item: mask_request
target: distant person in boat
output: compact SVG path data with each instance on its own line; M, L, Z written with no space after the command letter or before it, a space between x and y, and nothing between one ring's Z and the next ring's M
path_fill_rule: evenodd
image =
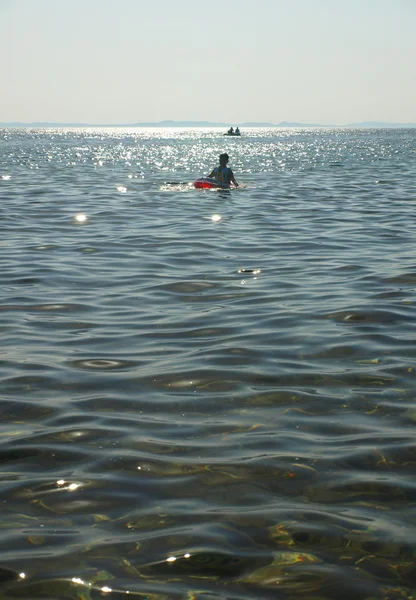
M230 135L233 135L234 131L233 127L230 127L230 128L227 133Z
M238 125L235 130L235 134L238 135L240 135L240 131Z
M239 185L235 179L232 169L226 166L229 160L229 157L227 153L219 154L219 166L215 167L212 171L208 177L213 178L223 187L230 187L231 182L236 188Z

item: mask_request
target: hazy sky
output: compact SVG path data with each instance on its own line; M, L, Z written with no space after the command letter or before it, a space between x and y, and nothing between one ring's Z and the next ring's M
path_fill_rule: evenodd
M234 125L246 121L297 121L310 123L337 124L366 121L416 122L416 0L188 0L0 0L0 64L1 70L0 121L43 121L109 123L128 123L169 119L223 121Z

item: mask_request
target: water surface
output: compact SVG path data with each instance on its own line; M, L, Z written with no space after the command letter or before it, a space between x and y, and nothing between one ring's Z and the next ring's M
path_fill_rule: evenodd
M0 249L1 503L0 598L79 600L135 598L158 600L265 599L410 599L416 592L415 303L416 299L414 177L416 130L250 129L237 139L224 138L219 129L89 129L6 129L0 131ZM192 181L210 171L225 150L241 187L235 191L194 190Z

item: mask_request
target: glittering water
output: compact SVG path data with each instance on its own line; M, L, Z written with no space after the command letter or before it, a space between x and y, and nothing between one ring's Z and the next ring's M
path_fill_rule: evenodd
M105 129L7 130L0 131L0 291L1 459L0 598L93 600L104 597L178 600L304 598L401 600L416 594L415 294L415 130L247 130L241 138L228 139L215 129ZM210 172L220 152L227 151L241 188L229 191L195 190L191 181Z

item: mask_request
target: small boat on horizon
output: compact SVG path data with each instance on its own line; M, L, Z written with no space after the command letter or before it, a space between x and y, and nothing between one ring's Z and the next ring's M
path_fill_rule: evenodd
M229 136L241 136L241 133L238 127L234 130L232 126L227 132L222 135Z

